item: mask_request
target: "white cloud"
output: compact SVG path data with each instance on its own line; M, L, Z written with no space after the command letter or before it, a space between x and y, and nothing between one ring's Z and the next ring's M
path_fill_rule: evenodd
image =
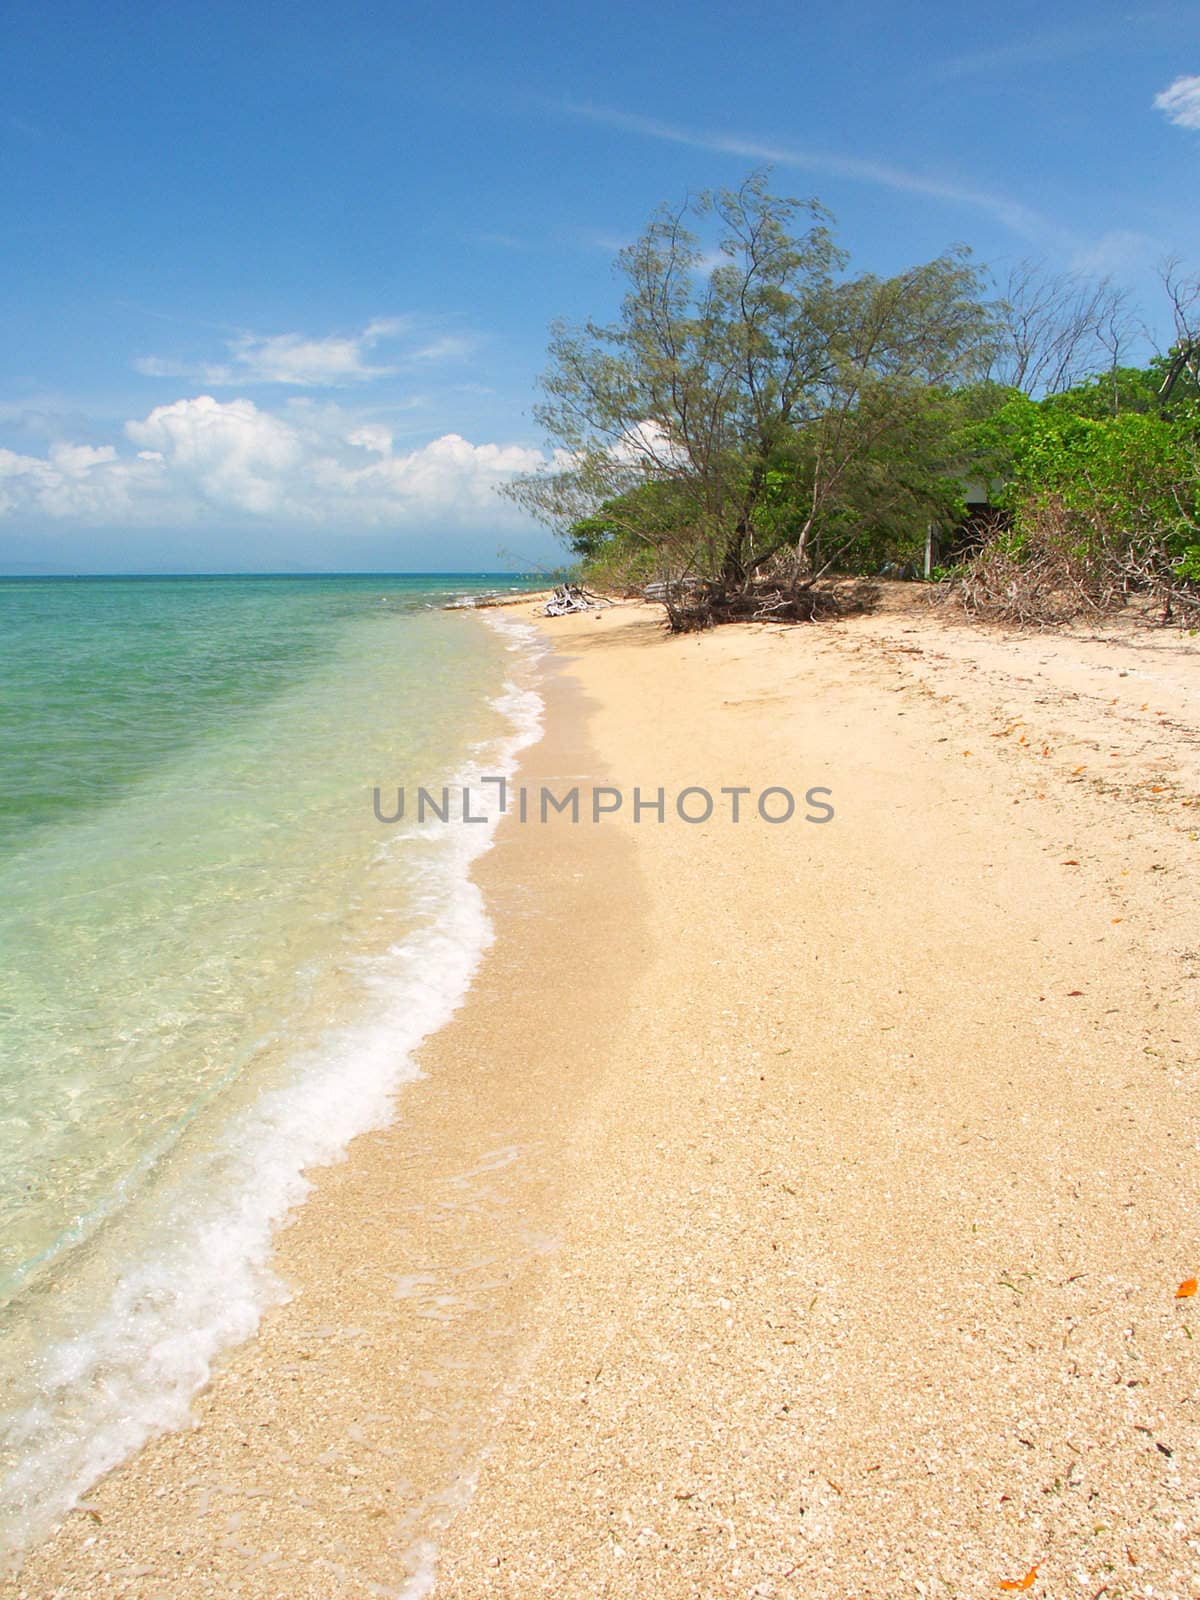
M124 432L133 443L158 456L178 487L189 487L209 502L256 514L270 513L278 507L281 482L299 466L304 452L293 429L244 398L225 403L204 395L153 409L145 420L127 422Z
M946 80L982 73L993 75L1015 68L1050 64L1078 58L1088 53L1103 49L1115 40L1124 40L1131 19L1123 16L1108 23L1075 25L1029 34L991 47L952 57L933 65L930 74L933 79ZM1149 19L1141 18L1143 25Z
M56 444L46 456L31 456L0 448L0 517L15 516L108 523L135 519L135 502L150 516L156 493L157 467L140 459L120 460L115 449Z
M1023 237L1045 237L1063 233L1061 229L1027 206L1004 195L895 166L873 159L762 142L724 133L689 130L650 118L592 105L569 102L558 108L569 114L660 141L860 182L902 193L911 193L980 210Z
M696 265L697 272L704 277L709 276L720 267L730 264L732 258L720 249L713 249L702 253Z
M1162 111L1174 125L1190 129L1200 129L1200 76L1179 76L1164 90L1154 97L1154 107Z
M393 437L390 431L380 425L368 423L349 432L346 437L349 444L356 447L382 455L387 455L392 451Z
M476 347L476 341L469 336L447 335L433 340L413 351L409 359L417 362L428 363L462 360L472 354Z
M263 335L247 331L226 342L228 358L221 362L192 364L151 356L137 359L134 368L146 376L194 379L211 386L274 384L307 387L341 387L394 373L395 365L373 365L367 356L380 342L397 338L409 325L403 318L376 319L356 334L314 338L295 333Z
M584 230L581 236L585 246L599 250L609 254L618 254L634 242L634 236L623 236L604 231Z
M679 465L685 458L685 454L660 424L650 418L625 430L611 446L609 452L612 458L623 465L657 468Z
M1075 251L1071 259L1071 269L1098 278L1114 276L1127 277L1139 271L1148 270L1168 253L1161 241L1143 232L1129 229L1113 229Z
M117 457L117 451L111 446L96 447L58 443L51 448L50 457L53 464L65 474L72 477L84 477L93 467L114 461Z
M496 527L525 525L525 518L494 492L501 483L546 464L542 451L517 444L475 443L453 432L408 450L396 451L390 430L379 423L331 405L289 407L285 416L262 409L245 397L223 402L210 395L199 395L154 408L146 417L125 423L126 449L58 442L43 456L0 450L0 517L40 518L83 525L174 526L220 518L221 523L324 526L349 531L374 527Z
M504 503L496 495L497 488L517 475L535 470L546 463L542 451L518 445L475 444L452 432L408 452L382 454L366 466L350 463L331 452L315 458L309 466L315 502L346 518L371 525L403 519L477 523L515 520L502 514Z
M219 361L190 362L150 355L136 359L133 367L147 377L189 379L213 388L276 385L305 388L341 388L395 374L402 367L427 367L466 359L478 349L479 339L471 334L437 332L411 318L377 318L355 334L312 337L297 333L266 335L245 331L225 342L226 355ZM396 346L387 365L372 360L372 353L383 342ZM407 344L397 344L407 334Z

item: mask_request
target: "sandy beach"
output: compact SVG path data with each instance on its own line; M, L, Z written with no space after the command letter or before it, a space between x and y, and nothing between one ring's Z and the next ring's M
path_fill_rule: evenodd
M747 626L669 639L652 607L628 606L541 623L551 644L546 736L523 761L528 791L581 789L582 819L506 820L478 870L497 936L461 1012L422 1052L423 1079L403 1089L394 1126L358 1139L279 1239L279 1268L295 1292L217 1372L188 1431L159 1439L104 1481L0 1594L30 1600L120 1595L125 1600L615 1597L975 1597L1017 1587L1037 1596L1183 1597L1200 1594L1200 1316L1178 1286L1200 1274L1197 834L1200 828L1200 643L1170 629L1022 637L964 627L912 606L810 627ZM691 786L716 797L709 820L682 821L673 800ZM789 821L764 821L757 800L769 789L796 797ZM622 794L621 810L591 822L594 786ZM665 805L633 819L633 788ZM747 789L736 824L724 788Z

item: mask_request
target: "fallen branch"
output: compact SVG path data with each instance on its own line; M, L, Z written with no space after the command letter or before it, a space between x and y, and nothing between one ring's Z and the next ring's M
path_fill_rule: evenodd
M613 604L610 600L592 593L579 585L567 583L557 587L544 609L544 615L551 617L590 611Z

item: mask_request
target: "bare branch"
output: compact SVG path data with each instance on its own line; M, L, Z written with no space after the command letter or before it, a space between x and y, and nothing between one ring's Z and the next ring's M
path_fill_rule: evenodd
M1060 393L1101 369L1110 370L1116 365L1116 353L1130 338L1136 325L1128 306L1126 293L1107 279L1091 280L1077 273L1053 273L1044 263L1025 259L1011 269L997 304L1002 340L992 372L994 380L1034 396Z

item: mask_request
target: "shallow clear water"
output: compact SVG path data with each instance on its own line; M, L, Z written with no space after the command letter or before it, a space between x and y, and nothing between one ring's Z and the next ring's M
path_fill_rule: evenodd
M0 1546L26 1543L89 1482L156 1428L179 1422L220 1347L249 1333L274 1289L266 1263L271 1229L304 1193L303 1167L336 1154L356 1131L385 1119L414 1045L454 1009L489 934L468 869L491 829L439 824L380 826L371 791L506 770L535 733L538 705L519 627L430 610L438 590L462 591L462 579L291 578L0 582L0 1402Z

